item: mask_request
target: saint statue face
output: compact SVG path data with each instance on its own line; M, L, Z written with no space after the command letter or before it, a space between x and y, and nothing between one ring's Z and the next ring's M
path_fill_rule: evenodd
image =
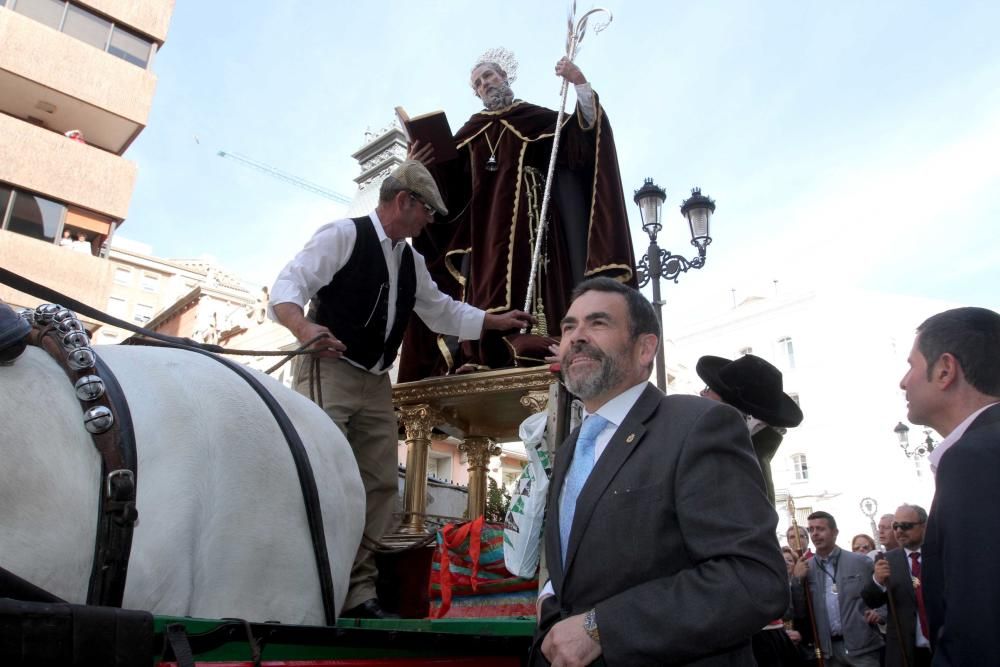
M484 63L473 70L470 80L470 84L476 94L482 101L485 107L490 110L496 110L509 106L513 99L513 92L504 73L491 63Z

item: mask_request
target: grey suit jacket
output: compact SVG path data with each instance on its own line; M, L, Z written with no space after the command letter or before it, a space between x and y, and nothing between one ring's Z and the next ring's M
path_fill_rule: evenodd
M842 634L848 655L862 655L878 650L884 644L877 629L865 621L864 613L867 608L861 596L865 583L871 581L874 564L868 557L840 549L839 561L836 571L836 578L838 590L838 607L840 612ZM818 568L818 555L808 561L808 571L807 578L812 598L812 604L819 644L825 657L831 657L831 637L829 620L826 608L826 582L824 573ZM802 583L797 577L792 577L793 602L797 612L805 613L805 598Z
M886 642L885 663L886 667L899 667L916 664L914 655L917 618L917 604L906 554L903 548L897 548L887 552L885 556L890 565L890 577L886 591L882 591L872 578L868 579L862 591L862 598L867 606L874 609L888 604L888 594L893 595L893 605L888 606L886 625Z
M545 550L555 595L544 601L535 643L536 649L554 622L595 608L603 652L598 664L629 666L672 664L717 665L754 665L749 637L774 618L780 618L787 606L787 582L783 560L775 537L776 513L769 503L744 420L732 407L695 396L665 396L649 384L612 438L580 493L569 540L565 569L561 561L558 500L576 444L575 432L557 450L545 530ZM547 665L539 650L534 650L534 664Z
M929 620L934 666L985 664L996 659L995 636L1000 625L1000 587L995 554L1000 553L1000 534L994 529L997 509L1000 505L1000 405L994 405L978 416L962 436L940 459L936 475L936 492L931 508L923 549L924 598Z

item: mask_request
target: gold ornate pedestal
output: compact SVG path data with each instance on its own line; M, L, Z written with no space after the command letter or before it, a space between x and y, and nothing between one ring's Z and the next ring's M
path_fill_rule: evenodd
M468 455L470 476L469 486L468 517L472 519L485 513L486 473L490 457L500 454L499 443L519 440L518 427L527 416L544 409L551 388L557 379L546 367L519 368L429 379L394 385L393 400L406 433L407 453L406 477L404 484L404 520L400 532L412 535L425 534L424 515L426 508L427 459L431 428L436 428L462 441L460 450Z

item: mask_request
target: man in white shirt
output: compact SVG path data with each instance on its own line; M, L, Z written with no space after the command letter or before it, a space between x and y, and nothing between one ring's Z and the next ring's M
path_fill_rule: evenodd
M284 267L271 290L270 315L290 330L302 345L309 344L317 351L315 364L301 356L295 370L296 390L310 397L321 394L323 408L344 432L355 454L366 491L367 506L365 534L377 539L389 528L397 490L397 426L392 404L389 374L411 314L415 312L430 329L467 339L477 339L485 329L512 330L529 325L531 318L521 310L490 314L442 294L428 274L423 258L404 241L420 233L436 214L448 214L436 185L424 165L410 159L398 167L381 185L378 207L367 217L335 221L320 228L295 258ZM351 582L341 617L383 618L375 589L377 574L373 554L361 547L351 572ZM309 317L303 309L311 302Z
M606 664L632 667L669 664L712 665L755 665L749 637L766 623L782 615L788 603L787 573L775 535L777 516L768 499L744 419L733 407L696 396L665 396L648 381L658 344L659 327L650 303L637 291L609 278L592 278L578 285L561 327L560 365L566 387L584 403L584 424L556 450L544 540L550 579L539 600L539 620L530 665Z
M1000 625L1000 581L993 556L1000 548L1000 534L990 528L1000 497L1000 315L986 308L956 308L933 316L920 325L908 361L910 367L899 384L906 393L909 422L932 427L945 438L929 458L936 471L936 491L929 515L923 550L922 584L935 666L983 664L991 663L996 652L994 636Z
M927 518L927 512L920 506L903 504L896 511L892 525L900 547L889 551L876 561L872 578L862 591L862 599L872 609L887 605L885 667L929 667L931 663L928 622L921 583L922 569L921 547L923 543Z

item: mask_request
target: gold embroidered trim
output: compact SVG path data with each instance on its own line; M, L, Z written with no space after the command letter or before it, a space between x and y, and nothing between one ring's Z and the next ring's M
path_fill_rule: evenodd
M448 348L442 335L438 335L436 341L439 350L445 360L449 374L454 367L454 360L449 349Z

